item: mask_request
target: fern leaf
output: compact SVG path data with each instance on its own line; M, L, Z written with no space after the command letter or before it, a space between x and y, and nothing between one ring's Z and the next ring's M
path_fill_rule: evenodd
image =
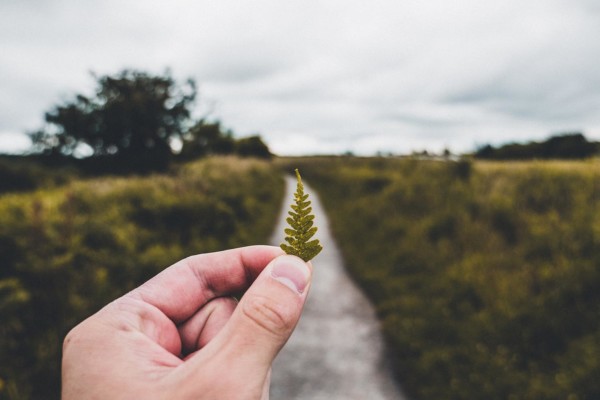
M304 188L299 171L296 168L297 188L294 197L294 202L291 206L292 211L288 211L289 217L285 218L291 229L287 227L284 231L286 234L285 241L289 244L283 243L279 246L288 254L298 256L307 262L316 256L322 249L319 239L309 240L314 236L318 228L313 226L315 217L311 214L312 212L311 202L308 198L308 194L304 192Z

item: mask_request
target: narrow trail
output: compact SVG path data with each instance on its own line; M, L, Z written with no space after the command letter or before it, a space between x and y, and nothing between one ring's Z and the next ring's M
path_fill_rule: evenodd
M340 252L331 234L327 218L314 190L305 184L306 191L310 194L316 224L319 228L317 236L325 249L313 260L314 270L313 281L303 315L294 333L274 363L271 388L271 400L291 399L298 400L370 400L405 399L393 378L384 357L384 344L379 331L379 326L372 306L351 280L344 269ZM284 221L296 187L296 179L286 176L286 195L281 215L271 242L278 246L283 240L283 229L288 224Z

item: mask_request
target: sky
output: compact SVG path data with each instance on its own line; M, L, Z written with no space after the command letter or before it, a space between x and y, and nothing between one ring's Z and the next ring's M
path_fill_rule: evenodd
M91 95L95 84L91 74L115 74L128 67L162 75L167 69L181 82L192 77L199 85L199 99L194 110L195 117L219 120L239 137L260 133L273 152L282 155L345 153L365 154L450 150L457 153L471 151L485 144L540 140L561 132L582 131L589 139L600 140L600 2L596 0L301 0L188 0L166 1L138 0L1 0L0 5L0 152L19 152L28 148L27 132L43 127L43 113L81 93Z

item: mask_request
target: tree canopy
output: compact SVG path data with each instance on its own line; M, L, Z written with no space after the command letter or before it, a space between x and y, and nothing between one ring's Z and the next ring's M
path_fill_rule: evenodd
M181 152L179 155L180 159L187 160L193 159L209 155L218 155L235 154L242 157L251 157L269 159L272 155L268 147L262 140L260 136L256 135L238 139L234 139L232 131L223 129L219 121L213 122L208 122L204 120L200 120L185 133Z
M94 173L112 173L153 171L166 169L172 159L191 160L209 155L234 154L246 157L271 158L271 152L258 135L235 140L231 131L223 129L219 121L211 122L205 119L193 120L191 112L197 93L195 81L191 79L182 84L175 81L169 74L155 75L133 70L124 70L114 75L96 77L96 87L92 96L78 94L68 101L56 106L45 114L46 125L41 129L29 134L32 140L34 153L52 156L43 158L47 162L72 163L86 171Z
M134 157L142 154L161 159L167 158L172 154L171 144L172 140L182 140L188 127L191 115L190 108L196 97L196 86L194 81L190 79L184 84L179 84L167 73L161 76L130 70L125 70L113 76L108 75L97 77L97 83L94 95L89 97L78 93L74 99L56 107L45 114L46 127L30 135L36 151L48 154L57 154L67 156L76 156L87 153L92 156L115 156Z
M180 155L184 159L192 159L208 155L223 154L231 154L235 152L236 144L231 131L224 131L219 121L213 122L208 122L204 120L200 120L185 133L182 149Z

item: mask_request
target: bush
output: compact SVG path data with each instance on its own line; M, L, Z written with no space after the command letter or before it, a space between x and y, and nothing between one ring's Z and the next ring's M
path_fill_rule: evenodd
M61 345L65 334L75 325L107 303L129 291L174 262L189 255L266 242L274 225L283 194L283 179L268 163L234 158L215 158L181 166L174 174L132 178L106 178L72 182L62 188L42 190L30 193L5 195L0 198L0 340L0 399L59 398Z
M59 168L52 168L51 172L48 166L42 162L43 158L34 156L20 156L0 155L0 195L4 193L30 191L38 188L47 187L52 187L61 185L76 177L77 173L73 169L66 165L64 165Z
M236 153L243 157L253 157L266 159L270 159L272 156L269 149L259 136L250 136L250 137L239 139L236 144Z
M294 160L306 179L319 193L332 221L332 227L350 272L375 304L396 368L398 380L410 397L417 399L588 399L599 398L600 388L597 378L600 347L600 290L600 212L600 163L596 160L580 162L494 163L475 162L471 164L405 159L360 159L347 157Z

